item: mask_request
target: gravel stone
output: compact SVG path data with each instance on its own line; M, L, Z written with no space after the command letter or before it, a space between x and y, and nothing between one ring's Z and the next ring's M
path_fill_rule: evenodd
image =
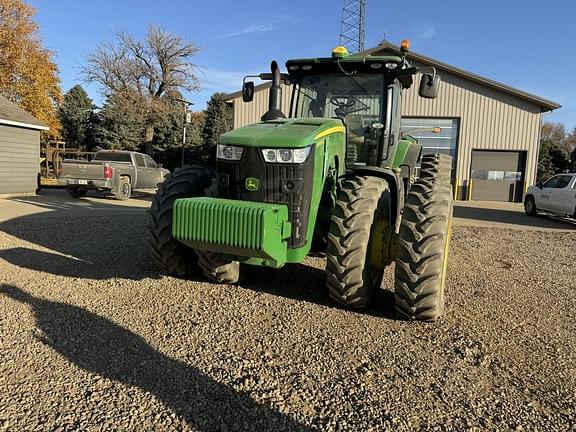
M323 258L307 258L304 264L279 269L243 268L240 285L215 285L202 280L182 280L159 274L146 252L144 215L23 218L0 222L0 431L40 430L277 431L324 430L346 431L417 430L574 430L576 426L576 329L576 232L520 231L492 228L454 227L449 262L446 315L436 324L397 321L392 302L393 268L387 269L378 306L364 312L350 311L334 305L326 295Z

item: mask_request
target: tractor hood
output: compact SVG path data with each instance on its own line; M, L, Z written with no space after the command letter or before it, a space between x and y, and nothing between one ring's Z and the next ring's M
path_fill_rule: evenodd
M337 132L345 133L344 123L341 120L332 118L300 118L298 119L281 119L248 125L231 131L221 135L219 142L220 144L250 147L273 148L297 148L309 146L322 137Z

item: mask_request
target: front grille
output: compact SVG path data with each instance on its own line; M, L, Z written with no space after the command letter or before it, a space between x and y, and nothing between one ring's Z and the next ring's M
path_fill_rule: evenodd
M259 148L245 148L242 160L238 162L218 161L217 169L220 179L219 184L222 197L248 201L287 205L289 221L292 225L292 233L288 244L290 248L297 248L306 245L306 234L309 215L313 176L314 146L305 163L292 165L272 163L265 163ZM258 178L261 184L257 191L248 191L245 187L245 182L248 177ZM288 190L289 183L294 185L294 189Z

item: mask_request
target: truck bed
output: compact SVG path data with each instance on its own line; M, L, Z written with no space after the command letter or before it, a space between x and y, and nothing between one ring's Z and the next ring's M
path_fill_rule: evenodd
M64 160L62 167L61 179L99 180L104 180L104 166L109 163L105 161L91 161L93 162L70 160ZM121 164L130 167L130 163L122 163L116 162L113 164Z

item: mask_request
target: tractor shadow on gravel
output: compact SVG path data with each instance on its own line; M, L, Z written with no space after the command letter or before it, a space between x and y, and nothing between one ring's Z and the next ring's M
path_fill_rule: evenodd
M57 214L64 217L32 218L23 217L0 222L0 231L32 244L0 249L0 259L19 267L71 278L99 280L118 278L140 280L148 278L159 279L164 277L149 255L145 237L146 214L135 214L110 217L93 216L67 217L58 211ZM280 269L244 265L241 269L241 286L257 292L264 292L283 297L356 313L391 319L395 319L393 292L381 289L373 307L363 310L350 310L329 299L324 270L304 263L287 265ZM199 276L192 281L208 282L206 278Z
M76 306L47 300L33 296L13 285L1 284L0 294L27 305L31 308L40 332L39 341L51 348L79 367L89 372L128 386L135 386L153 395L180 418L198 430L207 431L235 428L245 422L251 426L251 430L311 430L295 420L267 406L258 403L248 396L214 380L197 369L181 361L175 360L157 351L141 337L103 317Z
M0 250L0 258L12 264L20 267L51 274L82 279L93 279L100 280L118 278L137 280L162 277L149 256L145 236L144 225L147 218L144 213L109 217L94 216L29 218L23 217L0 222L0 231L29 243Z
M239 285L244 288L260 293L266 293L303 302L307 302L343 311L393 320L400 320L395 313L394 302L394 293L389 290L380 289L377 296L374 300L372 306L366 309L351 309L337 303L329 297L325 271L319 268L305 264L289 264L279 270L267 267L257 267L245 265L241 267L241 279Z

